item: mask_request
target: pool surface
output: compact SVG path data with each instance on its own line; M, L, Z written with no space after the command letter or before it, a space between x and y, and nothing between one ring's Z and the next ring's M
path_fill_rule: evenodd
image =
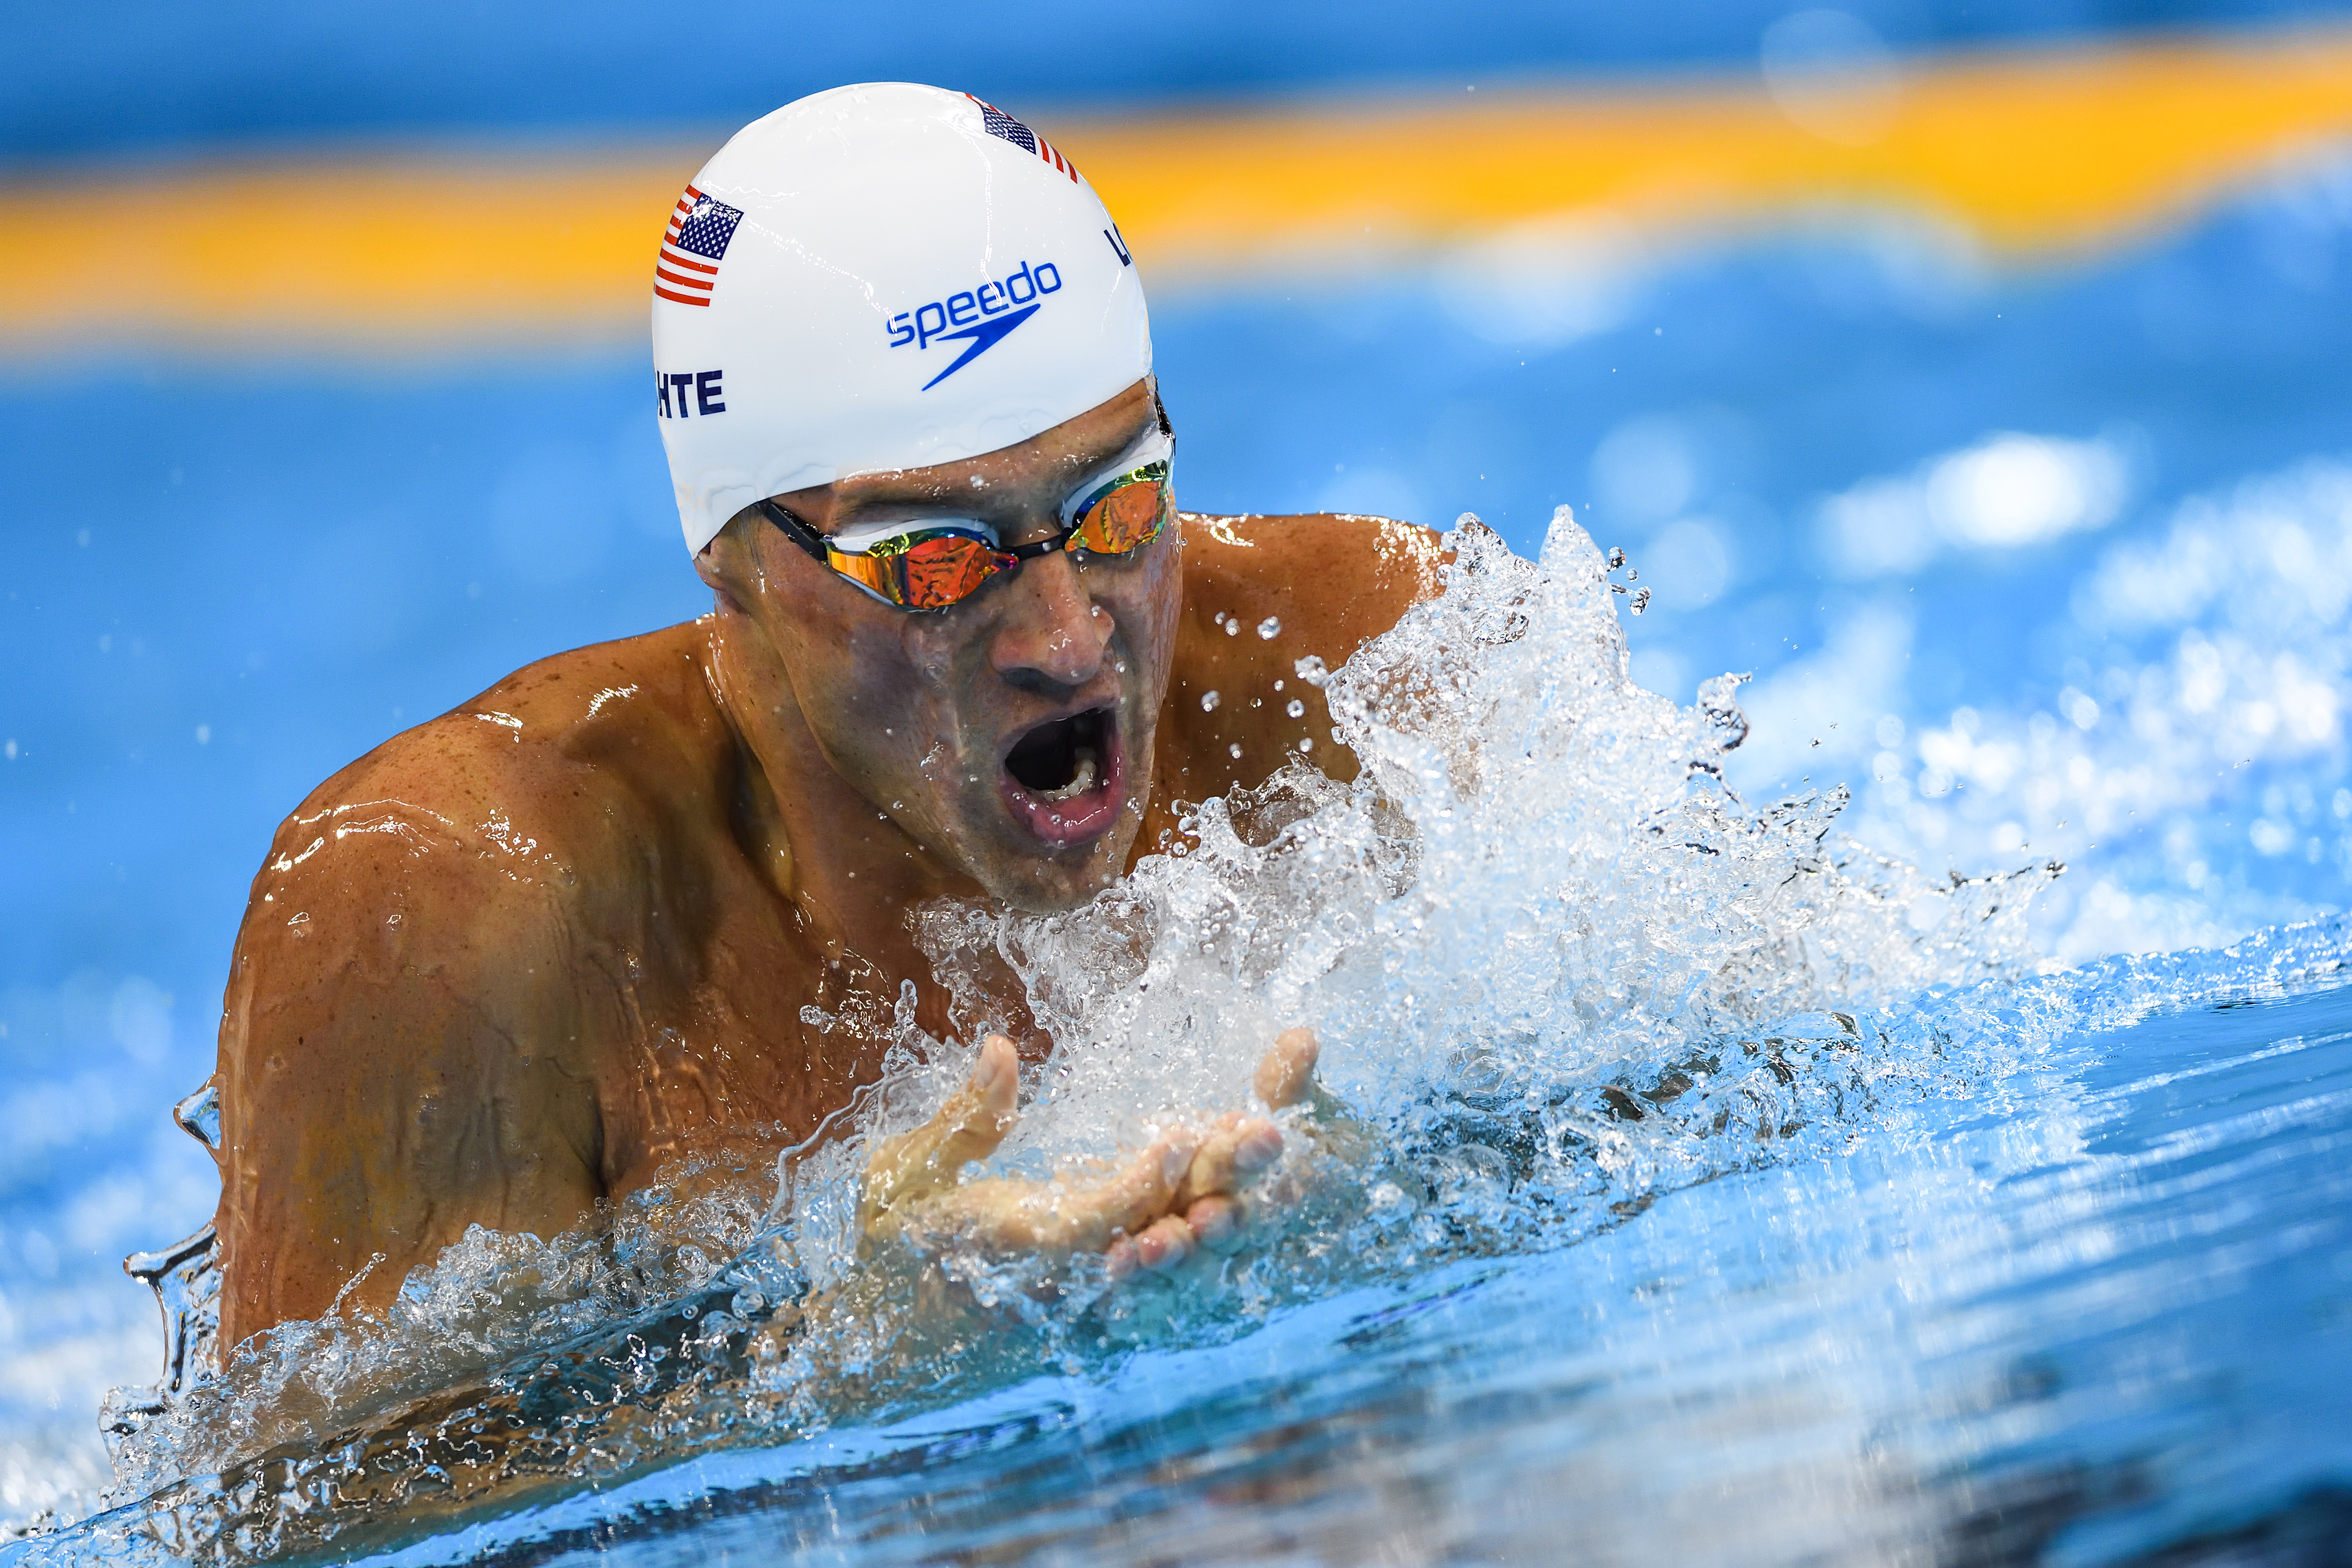
M1311 290L1269 277L1154 295L1158 370L1181 437L1188 508L1383 511L1443 527L1470 510L1534 559L1564 503L1590 536L1549 558L1591 649L1622 636L1631 687L1580 652L1478 666L1480 744L1543 729L1555 766L1454 803L1407 732L1387 762L1423 805L1410 899L1358 874L1399 849L1325 800L1318 882L1229 843L1136 893L1177 931L1206 888L1259 921L1216 927L1174 987L1244 1039L1311 1015L1336 1091L1383 1140L1275 1262L1177 1300L1159 1321L1024 1320L969 1367L915 1362L872 1398L820 1399L757 1370L746 1334L824 1279L839 1237L798 1236L780 1266L755 1214L709 1215L698 1263L649 1220L641 1276L561 1319L562 1412L648 1410L684 1384L641 1351L701 1344L714 1371L654 1439L470 1493L339 1514L331 1436L436 1456L537 1375L538 1360L451 1303L523 1262L487 1250L398 1333L329 1341L359 1372L267 1468L215 1418L181 1473L150 1453L118 1481L95 1429L104 1392L153 1377L156 1309L119 1262L202 1226L218 1193L210 1163L165 1112L207 1074L229 942L270 828L333 768L541 655L698 614L633 346L373 363L277 349L230 359L155 350L0 362L0 847L11 889L0 914L0 1524L66 1530L0 1544L0 1563L238 1559L267 1549L403 1563L909 1562L2336 1563L2352 1541L2352 156L2325 143L2116 251L2011 265L1917 215L1840 210L1648 242L1598 278L1577 254L1480 248L1356 270ZM1675 768L1709 745L1699 682L1729 669L1750 731L1720 762L1739 805L1710 818ZM1143 1104L1081 1082L1007 1158L1044 1163L1131 1124ZM1220 1047L1137 1007L1137 1037L1170 1041L1167 1093L1239 1081ZM1624 848L1658 813L1730 845L1715 872ZM1626 549L1650 603L1594 588L1598 546ZM806 1178L817 1224L846 1191L838 1160ZM1054 958L1122 1008L1135 978ZM1577 752L1567 715L1622 742L1622 752ZM1745 990L1679 1004L1736 968ZM1091 1062L1119 1045L1073 1027Z

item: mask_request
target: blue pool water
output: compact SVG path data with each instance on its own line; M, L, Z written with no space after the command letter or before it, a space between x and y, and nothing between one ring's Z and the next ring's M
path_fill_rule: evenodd
M1716 1163L1634 1182L1627 1215L1458 1257L1399 1262L1065 1372L1016 1365L802 1436L786 1427L401 1550L410 1561L783 1557L1364 1561L2341 1561L2347 1497L2347 1003L2326 976L2347 945L2340 925L2279 930L2344 908L2352 847L2344 716L2352 700L2352 175L2315 156L2188 227L2121 255L2021 273L1993 268L1936 231L1862 216L1658 250L1608 276L1476 251L1307 295L1280 285L1155 301L1160 369L1183 438L1188 506L1383 510L1441 524L1470 508L1529 554L1561 501L1641 568L1658 597L1628 628L1636 678L1687 704L1700 677L1741 668L1755 733L1729 767L1751 800L1841 781L1855 793L1841 828L1941 874L2065 859L2032 929L2062 963L2268 934L2243 954L2000 982L2021 1016L2065 989L2047 1038L1947 1088L1939 1112L1854 1118L1757 1166ZM93 1413L107 1386L152 1376L155 1315L117 1260L194 1229L214 1202L209 1164L162 1112L209 1070L214 1008L245 887L276 818L341 762L541 653L695 614L632 346L590 347L562 363L62 362L0 370L5 592L0 1008L9 1142L0 1158L0 1515L86 1511L107 1482ZM95 1534L27 1542L16 1555L73 1562Z
M386 1555L398 1563L514 1563L1028 1562L2336 1563L2352 1537L2352 989L2272 989L2259 959L2235 970L2247 992L2058 1047L2030 1110L1959 1107L1934 1131L1669 1195L1634 1221L1562 1253L1461 1264L1302 1310L1234 1347L1143 1355L1105 1378L1044 1378L896 1425L691 1465L636 1487Z

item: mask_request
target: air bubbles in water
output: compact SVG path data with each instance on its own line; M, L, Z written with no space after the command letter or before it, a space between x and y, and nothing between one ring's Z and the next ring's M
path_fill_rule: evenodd
M1202 709L1204 712L1214 711L1220 705L1222 700L1221 692L1213 689L1204 693L1200 700Z
M1295 719L1302 717L1305 711L1305 705L1302 700L1293 699L1286 704L1286 710L1288 717Z
M1260 622L1256 628L1257 636L1264 640L1271 640L1279 635L1281 628L1279 618L1273 616L1268 616Z

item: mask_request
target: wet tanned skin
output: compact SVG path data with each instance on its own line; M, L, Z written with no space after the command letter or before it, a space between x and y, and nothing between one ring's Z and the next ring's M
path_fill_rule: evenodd
M938 897L984 898L1038 910L1081 903L1173 832L1176 805L1260 782L1309 738L1309 760L1342 779L1355 771L1294 661L1311 652L1334 667L1436 587L1435 536L1401 523L1339 517L1187 518L1128 559L1041 556L946 612L916 615L877 602L814 561L755 512L740 515L696 561L717 605L703 620L545 659L336 773L278 830L238 935L219 1045L225 1343L348 1299L377 1306L471 1224L552 1237L685 1155L740 1163L753 1181L879 1072L882 1023L910 980L924 1028L945 1034L947 998L914 944L908 911ZM989 520L1010 542L1055 532L1057 507L1157 417L1142 384L1016 448L932 469L857 479L782 499L816 529L949 511ZM1070 1232L1092 1247L1112 1215L1113 1261L1154 1265L1233 1225L1228 1192L1265 1159L1267 1123L1228 1118L1181 1149L1154 1145L1112 1205ZM1036 726L1088 711L1114 715L1125 784L1101 832L1049 843L1007 803L1004 755ZM916 1151L984 1152L1010 1123L1011 1047L989 1046L972 1082ZM1300 1090L1314 1048L1286 1038L1258 1079L1270 1105ZM973 1222L1013 1245L1027 1234L992 1213ZM800 1022L813 1005L848 1025L823 1034Z

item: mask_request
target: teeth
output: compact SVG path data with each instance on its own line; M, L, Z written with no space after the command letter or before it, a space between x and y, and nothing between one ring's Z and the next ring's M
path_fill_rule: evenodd
M1096 753L1092 750L1081 749L1076 752L1074 776L1066 785L1055 790L1039 792L1039 798L1052 802L1066 802L1092 790L1097 778L1098 765Z

